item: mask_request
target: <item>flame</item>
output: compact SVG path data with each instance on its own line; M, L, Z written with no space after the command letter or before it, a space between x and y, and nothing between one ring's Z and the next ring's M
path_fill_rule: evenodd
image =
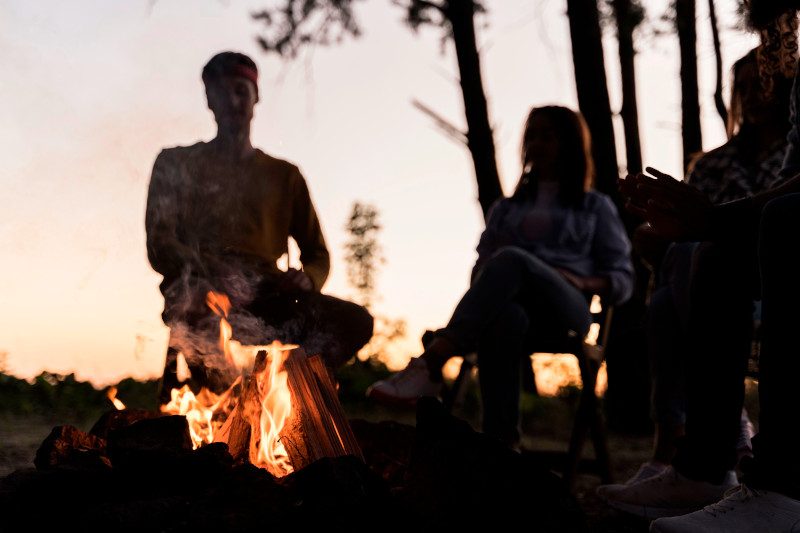
M233 390L241 383L241 378L237 378L233 385L221 395L217 395L203 387L196 396L186 384L179 389L171 389L171 402L161 406L161 411L168 414L186 416L194 449L206 444L213 442L215 433L219 430L232 409L231 402Z
M258 350L267 351L268 364L264 371L251 377L255 381L262 410L258 418L258 427L252 428L252 440L257 443L250 454L250 462L256 466L264 468L277 477L285 476L294 470L285 447L281 440L281 434L292 413L291 394L288 384L288 374L284 367L284 363L295 345L284 345L277 340L266 346L243 346L236 341L232 341L232 328L227 319L231 306L229 298L224 294L208 291L206 301L208 307L220 317L220 346L227 362L241 368L252 363ZM236 402L234 391L243 380L241 376L226 392L218 396L204 388L195 396L188 385L171 391L171 402L160 407L162 412L183 415L188 419L194 449L212 442L215 436L231 413Z
M281 477L294 471L283 443L280 438L281 433L292 411L290 390L288 386L288 374L283 367L291 349L297 347L290 345L282 345L279 341L275 341L267 347L267 353L270 363L267 369L257 377L259 396L261 400L262 410L260 421L260 441L256 457L253 463L257 466L264 467L277 477Z
M229 298L226 295L209 291L207 294L206 303L217 315L221 317L220 324L220 346L224 354L226 362L231 365L235 365L231 347L232 329L227 319L231 306Z
M122 410L127 409L123 402L116 398L118 390L116 387L113 386L108 389L107 395L117 410Z

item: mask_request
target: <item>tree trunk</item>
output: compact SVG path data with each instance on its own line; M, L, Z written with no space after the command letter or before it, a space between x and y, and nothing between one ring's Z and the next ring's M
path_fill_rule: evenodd
M485 218L493 202L503 195L496 160L496 153L491 126L489 121L487 101L482 83L479 54L477 49L474 24L474 4L472 0L450 0L445 7L444 14L451 24L458 65L468 131L467 136L467 144L473 159L478 189L478 199Z
M567 0L567 14L569 19L573 58L579 108L585 119L592 135L592 150L596 167L596 189L612 196L616 201L620 198L616 184L619 175L614 134L605 69L600 26L596 0Z
M722 60L721 47L714 0L708 0L709 13L715 56L716 84L714 98L716 108L723 122L724 127L727 131L728 111L724 101L722 91L723 87L722 72Z
M631 12L631 0L613 0L613 5L617 26L617 30L622 89L622 102L620 113L624 128L627 172L634 174L642 171L643 167L641 149L640 133L638 123L638 109L634 61L635 57L633 38L633 33L636 23Z
M591 131L597 176L596 188L610 195L615 202L630 232L639 222L626 212L616 184L619 174L613 125L608 93L598 12L596 0L567 0L567 14L569 19L575 75L579 105ZM641 290L637 290L629 302L615 308L606 355L608 382L606 404L609 426L622 430L645 430L650 427L649 412L649 381L644 337L641 321L645 301Z
M682 103L683 168L685 173L693 156L702 151L702 139L700 117L698 79L696 37L696 0L676 0L676 25L679 39L681 63L680 72Z

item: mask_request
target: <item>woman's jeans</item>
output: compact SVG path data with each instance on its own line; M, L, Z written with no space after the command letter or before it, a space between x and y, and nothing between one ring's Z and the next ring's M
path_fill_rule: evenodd
M740 235L728 242L702 243L697 250L690 289L691 309L688 325L686 435L679 443L674 466L689 478L719 483L727 470L734 468L737 461L736 447L744 390L744 379L751 346L753 300L762 299L761 346L759 376L759 433L753 440L754 464L745 470L752 485L772 489L800 499L800 454L796 451L800 440L800 402L797 390L800 362L796 328L800 320L800 243L796 237L800 228L800 194L791 194L771 200L762 211L758 232L751 235Z
M522 360L534 352L539 343L565 336L571 329L582 339L588 332L591 321L588 298L560 275L555 269L532 254L517 247L504 247L487 259L471 286L458 304L447 326L436 332L456 343L460 355L475 351L478 353L479 381L482 403L482 432L510 444L520 442L519 404L520 400Z

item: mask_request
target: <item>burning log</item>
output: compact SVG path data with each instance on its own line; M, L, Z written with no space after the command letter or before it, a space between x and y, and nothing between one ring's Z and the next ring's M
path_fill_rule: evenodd
M353 455L364 462L364 457L338 399L334 384L320 356L307 357L304 350L297 348L291 352L284 363L289 378L288 382L292 397L292 417L288 426L280 435L295 471L321 458Z
M267 351L258 351L253 368L236 406L216 436L213 442L226 442L235 464L250 463L260 466L266 465L270 471L279 476L302 468L320 459L351 455L364 462L364 457L339 401L334 382L320 356L307 357L302 348L274 345ZM288 398L276 398L281 393L288 393ZM264 416L269 422L262 428ZM278 376L282 373L286 376L282 379ZM280 458L288 455L288 460Z
M243 389L238 403L224 423L214 441L227 443L231 455L236 465L247 461L250 455L250 445L254 433L253 429L259 427L261 408L256 377L267 369L267 351L261 350L257 353L254 363L252 373Z

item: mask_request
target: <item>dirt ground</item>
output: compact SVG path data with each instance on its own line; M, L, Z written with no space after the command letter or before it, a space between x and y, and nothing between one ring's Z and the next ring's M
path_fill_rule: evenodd
M71 423L88 432L94 421L63 420L57 421L34 417L0 416L0 477L4 477L17 469L32 467L36 452L53 427ZM533 451L557 451L566 449L570 426L569 403L557 398L549 400L538 400L535 408L525 414L523 449ZM647 532L649 521L614 510L595 497L595 489L601 483L600 478L592 474L581 473L576 480L574 492L588 519L593 533L630 533ZM636 472L641 463L649 459L652 448L652 434L619 434L610 429L608 436L615 482L623 482ZM367 415L374 420L393 418L400 423L413 423L413 418L380 411L368 413L358 413L357 418ZM757 424L757 413L756 386L749 382L746 405L753 421ZM583 457L592 458L591 444L587 444Z

